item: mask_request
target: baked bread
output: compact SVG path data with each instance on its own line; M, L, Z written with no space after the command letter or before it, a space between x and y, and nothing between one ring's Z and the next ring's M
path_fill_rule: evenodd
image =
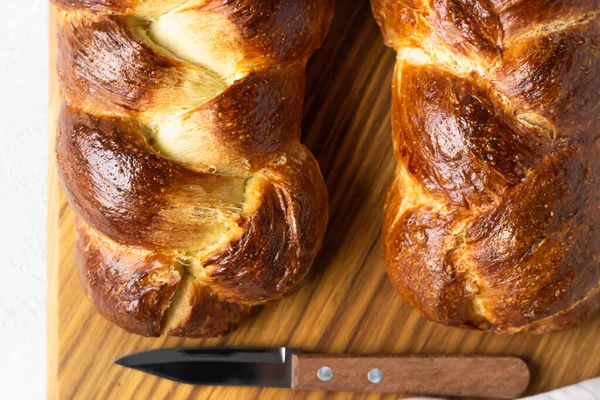
M78 215L76 256L82 282L88 296L103 316L132 333L150 336L163 334L192 337L223 335L232 329L257 305L281 298L300 286L320 247L328 219L327 191L316 160L300 141L306 62L325 37L334 11L331 0L52 0L60 10L58 72L64 104L59 117L56 150L60 179L68 200Z
M372 0L374 13L389 46L398 52L393 84L393 143L399 165L386 200L384 222L384 249L389 279L405 300L431 320L444 324L507 332L530 332L543 333L575 325L598 310L600 302L600 19L598 0L452 0Z

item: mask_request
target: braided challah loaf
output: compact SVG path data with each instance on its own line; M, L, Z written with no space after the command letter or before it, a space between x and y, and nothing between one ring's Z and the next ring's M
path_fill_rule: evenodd
M68 200L79 216L76 256L86 293L103 316L131 332L144 335L214 336L230 332L254 307L287 295L301 284L321 245L328 219L327 192L316 161L300 140L306 61L324 39L333 14L332 0L52 0L60 8L58 73L65 102L59 117L56 151L61 182Z
M393 86L393 142L399 166L389 191L384 216L384 248L389 278L404 299L430 319L439 323L508 332L527 331L541 333L573 326L600 308L600 18L598 0L372 0L374 13L388 43L398 54Z

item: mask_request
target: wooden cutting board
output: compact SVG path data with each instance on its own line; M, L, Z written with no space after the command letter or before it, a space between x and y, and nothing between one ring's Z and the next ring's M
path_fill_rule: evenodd
M323 249L305 286L295 295L260 309L234 333L222 339L188 340L173 338L143 338L125 332L97 315L81 290L74 260L74 216L59 187L52 152L49 158L48 285L48 398L53 399L267 399L391 399L397 396L296 392L280 389L201 387L178 384L113 365L113 359L131 352L162 347L218 345L245 346L291 346L314 352L370 354L374 353L463 354L515 355L525 358L532 366L533 378L528 395L572 384L600 375L600 315L576 329L544 336L519 335L507 336L444 327L428 322L399 298L386 278L382 259L380 234L384 196L395 167L390 134L390 83L395 57L392 51L384 47L367 1L355 0L350 7L345 1L338 2L337 15L324 48L314 56L309 65L303 140L318 158L330 191L331 219ZM55 30L51 27L50 140L53 145L55 116L58 106L54 65L56 41Z

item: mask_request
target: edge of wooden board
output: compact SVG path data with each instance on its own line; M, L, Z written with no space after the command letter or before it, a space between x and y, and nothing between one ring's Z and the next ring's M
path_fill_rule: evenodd
M48 167L47 194L48 198L47 237L47 318L46 322L47 328L47 399L58 399L58 386L57 382L58 374L58 318L54 318L58 312L58 242L56 233L59 225L59 208L53 205L59 204L60 189L59 188L54 154L55 122L57 102L57 83L55 78L56 60L56 53L55 38L57 33L56 24L56 8L50 4L49 19L49 75L48 142Z

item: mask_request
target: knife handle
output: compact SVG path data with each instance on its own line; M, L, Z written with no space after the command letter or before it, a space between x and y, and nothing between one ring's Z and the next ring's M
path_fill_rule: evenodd
M528 386L530 375L527 365L523 360L515 357L453 356L365 356L305 354L295 354L292 359L292 388L296 390L314 390L356 392L369 392L440 396L462 396L504 398L508 399L520 396Z

